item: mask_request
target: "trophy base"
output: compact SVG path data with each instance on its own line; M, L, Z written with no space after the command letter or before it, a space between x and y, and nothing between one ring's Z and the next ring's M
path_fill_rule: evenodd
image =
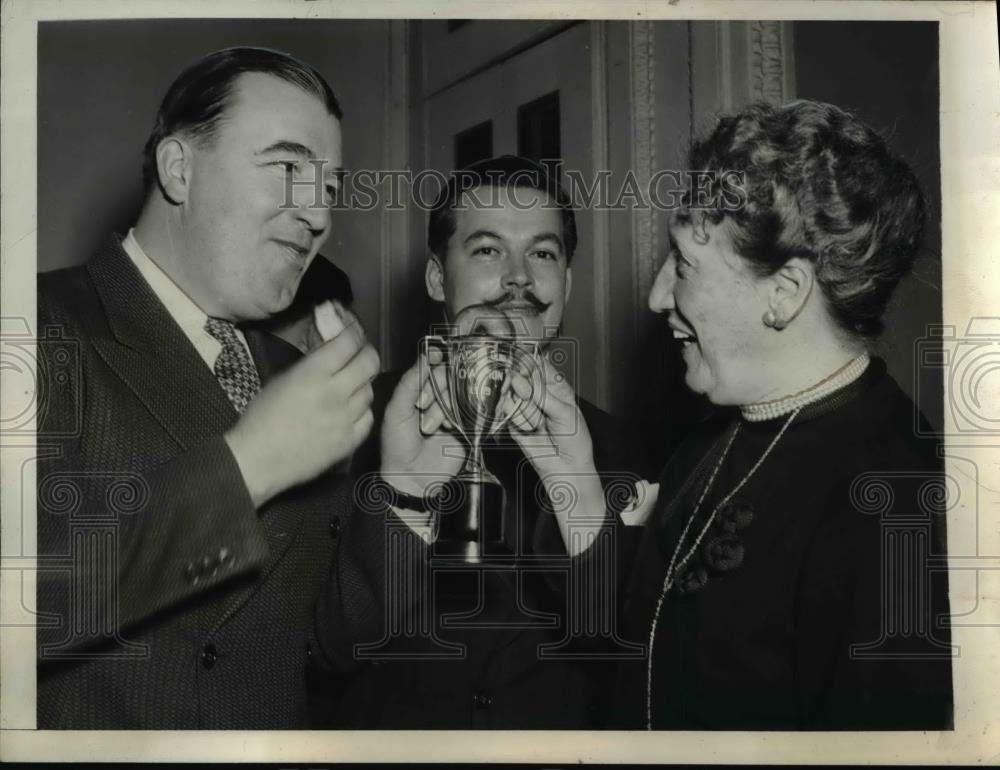
M442 497L445 502L437 513L438 534L433 547L433 557L466 564L479 564L494 558L509 556L510 552L504 540L503 516L505 497L503 487L494 479L486 477L468 477L460 475L449 482Z

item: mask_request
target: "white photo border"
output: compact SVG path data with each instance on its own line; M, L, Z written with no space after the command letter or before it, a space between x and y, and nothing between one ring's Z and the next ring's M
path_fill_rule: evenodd
M891 733L644 732L244 731L39 731L35 729L35 634L32 625L18 625L22 597L34 597L32 552L35 536L34 512L35 478L30 463L35 443L0 441L0 501L3 555L0 611L0 757L9 761L251 761L313 766L335 762L480 761L566 763L574 762L960 764L997 761L1000 743L1000 527L983 527L977 553L996 554L979 577L977 597L951 595L953 606L974 600L991 625L953 628L953 642L962 649L954 669L955 731ZM37 212L37 22L56 19L205 18L461 18L748 19L931 20L939 22L940 58L943 322L963 332L971 319L997 317L1000 304L1000 118L1000 74L997 67L997 19L993 2L771 2L580 0L423 2L380 0L265 0L251 4L234 0L78 0L4 0L2 4L2 213L0 217L0 312L5 324L36 317L36 236L41 212ZM980 475L980 517L995 521L1000 513L1000 451L984 443L948 442L949 468L955 456L976 457ZM10 382L0 378L0 399L8 404Z

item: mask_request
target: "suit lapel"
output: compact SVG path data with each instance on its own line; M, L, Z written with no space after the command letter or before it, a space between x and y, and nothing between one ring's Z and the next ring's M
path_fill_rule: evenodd
M105 309L113 338L98 338L94 343L100 355L164 428L185 450L208 438L225 432L235 423L237 415L214 375L141 275L117 239L87 265Z
M197 351L146 282L116 238L87 265L105 310L112 336L95 338L94 345L105 362L130 389L166 431L185 450L209 438L224 433L232 427L238 417L227 396ZM237 612L259 589L267 575L275 569L300 531L309 504L299 490L290 490L260 509L260 521L272 553L261 578L237 591L216 622L216 629ZM293 347L262 331L246 331L247 342L264 384L301 355Z

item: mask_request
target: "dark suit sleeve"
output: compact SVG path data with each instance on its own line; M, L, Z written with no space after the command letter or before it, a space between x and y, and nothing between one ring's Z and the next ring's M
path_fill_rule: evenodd
M329 577L319 594L316 613L315 645L319 653L318 665L329 674L341 674L357 670L380 649L392 643L391 634L403 632L414 625L415 613L429 606L430 580L429 562L430 549L422 539L381 502L369 488L370 476L356 482L351 516L340 539Z
M39 609L38 640L41 648L65 652L114 639L125 629L233 578L259 569L268 559L268 545L234 457L221 435L163 461L148 461L135 446L111 446L127 429L129 411L116 409L124 395L88 387L94 374L86 345L79 346L80 366L66 367L57 345L39 344L39 364L42 370L59 376L39 376L38 481ZM39 329L57 329L79 340L84 338L67 317L40 300ZM108 421L127 422L109 428Z
M637 481L648 478L638 434L625 423L581 400L581 411L591 435L596 469L600 475L605 498L604 518L600 529L587 535L593 538L590 546L580 554L570 558L568 576L560 579L547 574L550 589L560 595L565 608L567 628L574 629L572 647L580 653L588 655L639 655L642 649L623 638L620 628L620 609L623 591L643 528L624 526L619 513L631 502ZM545 553L566 553L555 515L540 515L536 543L544 544ZM603 693L601 697L606 700L609 694Z
M319 653L317 663L324 672L335 676L360 669L368 659L365 652L389 640L391 629L409 622L418 608L428 606L429 546L393 513L380 492L379 457L380 428L386 407L399 380L399 373L385 373L373 381L373 414L375 428L352 458L351 469L355 480L351 496L343 505L351 512L345 521L329 577L321 589L317 603L314 645Z

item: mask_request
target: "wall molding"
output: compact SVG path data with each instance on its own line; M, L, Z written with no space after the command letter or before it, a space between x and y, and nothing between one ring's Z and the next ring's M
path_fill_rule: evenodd
M748 25L749 47L749 63L748 72L750 83L751 99L777 105L794 98L794 67L791 23L779 21L750 21Z
M632 112L631 168L640 189L646 190L657 165L656 153L655 84L656 64L654 42L654 24L649 21L636 21L629 24L629 58ZM657 239L656 212L650 206L632 209L631 219L634 266L633 273L633 305L637 324L639 314L645 306L654 279L657 260Z
M694 112L701 117L738 111L751 102L762 101L776 105L795 99L795 76L793 44L793 21L734 21L692 22L692 86L695 97Z
M410 97L408 68L411 56L410 47L410 33L407 20L386 20L387 42L384 75L384 141L382 153L382 168L387 169L400 169L408 167L410 151L409 139L410 125L409 105ZM388 211L383 205L381 215L381 245L379 267L379 314L378 345L383 361L393 362L397 360L391 347L393 338L393 270L395 264L397 270L406 264L399 261L399 255L406 254L409 244L409 206L402 210Z
M592 247L593 263L593 285L595 313L595 341L596 403L602 408L608 408L610 395L610 368L609 357L611 345L610 320L611 289L610 282L611 242L610 212L601 207L595 207L592 212L593 243ZM603 20L590 21L592 148L592 167L595 173L610 168L610 158L608 138L607 47L607 24Z

